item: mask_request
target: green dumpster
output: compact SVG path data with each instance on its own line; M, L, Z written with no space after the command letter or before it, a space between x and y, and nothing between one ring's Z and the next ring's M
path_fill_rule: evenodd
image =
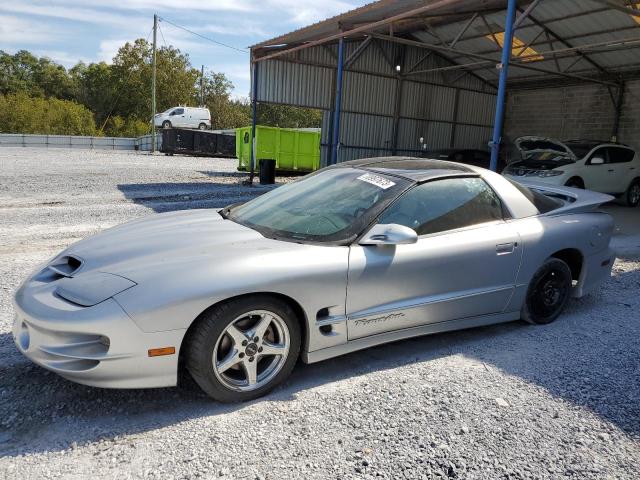
M263 126L256 126L256 151L255 170L258 171L258 160L263 159L276 159L276 170L282 172L309 172L317 170L320 166L320 130L291 129ZM251 127L236 128L236 155L239 160L238 170L250 171L251 146Z

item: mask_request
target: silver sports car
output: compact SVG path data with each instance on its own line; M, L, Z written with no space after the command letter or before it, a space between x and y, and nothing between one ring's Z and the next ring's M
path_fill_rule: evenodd
M612 217L597 210L611 196L565 187L514 183L491 171L450 162L396 157L358 160L327 168L245 203L218 210L192 210L153 215L111 229L73 245L36 270L16 291L14 337L18 348L34 362L71 380L93 386L123 388L174 386L184 368L208 395L220 401L241 401L261 396L286 379L300 356L304 362L315 362L380 344L422 335L522 319L537 325L556 320L570 296L582 297L609 277L614 257L609 245L613 227Z

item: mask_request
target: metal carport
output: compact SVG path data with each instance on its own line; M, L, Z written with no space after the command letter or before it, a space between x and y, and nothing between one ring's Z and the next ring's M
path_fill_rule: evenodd
M510 66L504 86L508 96L505 133L527 128L512 103L515 99L535 90L542 106L539 115L544 115L544 95L539 91L554 92L573 87L589 98L607 98L597 129L591 123L582 129L567 130L578 136L597 133L634 143L637 123L640 134L640 112L633 101L626 99L628 91L640 91L640 43L640 3L617 0L381 0L343 14L258 44L251 47L252 77L252 101L277 103L324 109L322 164L362 157L395 154L416 154L425 143L429 148L484 148L493 136L495 118L501 119L501 101L496 102L502 66L501 52L511 53ZM501 47L508 42L508 5L512 3L514 40L511 49ZM558 121L564 126L570 119L538 119L539 128L554 128ZM621 127L622 111L631 116L627 126ZM561 117L575 107L566 105L557 115ZM512 125L510 114L517 119L518 125ZM503 132L499 127L495 138L500 138ZM558 105L548 105L551 112Z

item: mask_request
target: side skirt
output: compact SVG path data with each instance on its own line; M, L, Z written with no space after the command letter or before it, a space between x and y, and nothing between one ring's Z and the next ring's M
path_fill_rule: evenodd
M304 352L301 359L306 363L314 363L360 350L383 344L420 336L477 327L482 326L513 321L520 319L520 311L516 311L505 313L473 317L430 324L373 335L349 341L343 344L311 352Z

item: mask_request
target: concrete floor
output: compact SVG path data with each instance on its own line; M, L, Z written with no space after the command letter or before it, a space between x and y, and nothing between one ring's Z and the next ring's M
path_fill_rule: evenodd
M610 204L603 207L603 210L609 213L614 217L616 224L615 231L615 235L634 236L640 236L640 207L632 208L616 204Z

